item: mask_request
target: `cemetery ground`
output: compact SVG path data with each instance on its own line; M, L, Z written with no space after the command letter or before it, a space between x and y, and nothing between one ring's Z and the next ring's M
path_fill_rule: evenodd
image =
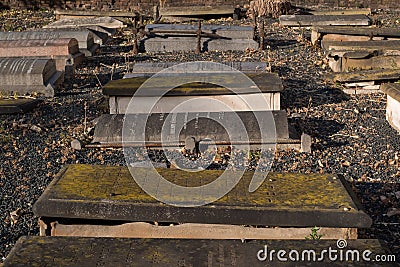
M271 71L279 74L285 89L282 93L281 107L288 113L288 118L297 122L304 132L313 137L312 153L302 153L292 150L278 150L271 171L302 173L331 173L343 175L352 185L354 191L373 220L372 228L360 231L359 238L379 238L400 260L400 138L398 133L390 127L385 118L386 96L382 93L366 95L345 95L338 85L326 83L323 78L329 71L320 48L312 47L306 30L280 27L276 20L269 19L266 27L268 48L262 52L248 50L244 52L166 53L133 55L129 32L121 32L94 56L88 58L84 64L78 68L74 78L65 82L62 91L53 98L43 100L36 109L25 114L11 115L0 115L0 262L5 258L18 238L25 235L38 235L38 219L33 215L32 206L63 165L78 163L84 164L125 165L122 149L88 149L74 150L70 142L77 138L83 145L89 143L95 119L106 111L107 103L101 92L101 87L111 79L118 79L128 72L130 64L138 62L191 61L259 61L270 62ZM55 20L54 13L47 11L3 11L0 16L0 27L1 31L23 30L41 26ZM399 26L400 14L383 12L371 17L382 26ZM211 168L225 168L229 163L229 157L225 157ZM165 162L162 153L151 151L152 158L156 161ZM220 20L216 23L233 23L229 20Z

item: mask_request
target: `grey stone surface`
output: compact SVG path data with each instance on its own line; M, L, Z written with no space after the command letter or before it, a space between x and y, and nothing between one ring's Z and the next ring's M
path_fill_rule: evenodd
M0 40L6 40L41 39L45 39L45 40L49 39L70 38L74 38L78 41L79 47L82 53L83 53L87 56L93 56L94 52L98 47L98 43L97 45L94 41L94 37L93 33L88 30L69 30L65 29L61 30L42 30L19 32L0 32Z
M60 83L62 78L62 72L57 72L54 60L50 59L13 58L0 58L0 91L6 93L18 93L19 95L32 94L36 93L51 97L54 96L54 91Z
M208 25L206 24L201 26L202 31L206 33L212 33L217 34L224 37L234 39L253 39L254 35L254 31L253 27L249 26L222 25ZM149 24L145 26L147 31L155 31L159 30L166 31L195 31L198 29L198 25L192 25L188 24L184 25L180 24Z
M186 62L178 62L160 62L156 63L148 62L143 62L135 63L130 73L125 74L124 79L136 77L150 77L154 74L161 71L171 67ZM267 63L263 62L219 62L239 71L246 73L250 73L265 72L267 67ZM202 71L206 72L210 71L209 62L201 63L196 65L197 69L193 69L193 71L198 72ZM218 65L213 64L212 67L213 70L224 71L228 69L224 66L221 66L218 70ZM186 73L191 71L191 69L187 69L185 68L184 72ZM180 70L174 69L173 72L177 72ZM227 70L230 71L230 69Z
M197 37L179 37L157 38L147 38L147 37L141 40L140 47L147 52L162 52L185 51L192 51L196 50L197 44ZM251 39L220 39L202 38L201 45L201 51L243 51L247 49L258 49L258 43Z

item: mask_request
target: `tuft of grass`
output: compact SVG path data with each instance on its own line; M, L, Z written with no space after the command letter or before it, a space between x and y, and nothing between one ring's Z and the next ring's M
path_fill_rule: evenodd
M314 226L315 227L311 228L311 232L310 235L305 237L306 240L319 240L321 239L323 235L318 233L321 228Z

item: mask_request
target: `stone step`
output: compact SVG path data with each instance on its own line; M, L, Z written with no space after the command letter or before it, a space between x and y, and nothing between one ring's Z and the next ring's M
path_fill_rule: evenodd
M349 27L343 26L339 27L335 26L319 26L312 28L311 39L313 45L317 44L320 40L343 41L367 41L373 38L400 38L400 29L396 28L387 28L365 27Z
M370 266L376 255L390 255L390 253L377 239L348 240L345 247L340 243L334 240L255 240L244 242L237 240L227 240L147 239L111 238L55 237L47 237L25 236L20 238L4 262L4 267L19 266L114 266L202 266L292 266L296 263L309 266ZM390 256L391 261L379 263L379 266L393 266L395 258ZM317 260L325 249L325 253L330 247L333 251L330 259L327 252L319 261ZM285 251L284 255L275 253L280 250ZM288 261L279 261L277 255L282 258ZM291 250L296 250L299 254L294 254Z
M322 41L321 44L322 48L327 51L337 50L340 51L369 51L373 50L384 51L395 51L399 54L400 40L374 40L370 41L343 41L345 42L337 41Z
M41 101L37 99L0 99L0 114L8 114L21 113L25 113L31 110L37 106Z
M194 66L189 64L186 69L182 67L176 68L170 73L165 73L152 77L150 81L147 76L142 76L111 81L103 87L103 93L109 97L110 114L119 114L132 113L133 111L128 109L129 104L133 96L140 97L142 105L135 105L134 113L148 113L147 109L155 104L153 110L154 113L170 113L176 106L181 105L179 110L183 112L213 112L228 111L232 110L237 111L255 111L276 110L280 110L280 93L283 89L282 81L277 74L261 72L259 73L247 73L246 75L249 79L241 76L244 74L235 74L231 72L210 72L207 68L204 72L200 70L201 66ZM184 103L190 103L186 101L196 101L185 108ZM184 69L189 71L185 73L179 73ZM237 79L232 79L232 75L237 75ZM217 83L225 86L226 88L216 85ZM221 104L216 105L216 101L220 101ZM175 87L180 84L181 86Z
M71 75L73 74L75 67L82 63L85 57L83 53L79 52L78 42L75 38L70 39L62 38L64 39L32 40L22 40L0 41L0 57L7 57L12 58L16 57L41 58L51 58L55 60L57 70L62 71Z
M53 29L41 29L36 31L14 32L0 32L0 40L30 40L35 39L44 40L66 38L73 38L77 40L79 44L79 48L81 52L85 54L85 56L92 56L96 50L100 46L94 42L94 35L89 30L65 29L61 30Z
M364 15L283 15L279 17L280 25L287 26L301 27L308 26L323 26L327 25L344 26L368 26L371 22L370 18Z
M400 132L400 84L396 83L388 83L383 85L382 84L381 89L387 96L386 117L387 120L391 126L399 132Z
M200 62L196 65L192 65L188 62L138 62L140 63L135 63L129 73L125 74L124 79L138 77L150 77L157 73L161 71L167 72L180 73L187 73L192 71L196 73L203 72L210 72L210 67L209 63L204 63L204 64ZM227 71L228 72L232 71L231 68L240 71L244 73L261 73L265 72L269 65L265 62L220 62L220 68L216 65L212 64L213 70L221 72ZM175 68L168 70L166 69L171 67L182 63L187 64L185 68ZM189 67L192 66L192 69ZM229 69L226 66L230 67Z
M56 70L55 60L51 59L18 58L0 58L0 87L2 92L6 94L11 94L18 93L19 95L34 94L40 94L49 97L53 97L56 90L63 80L63 73Z
M140 40L139 50L149 52L182 52L195 51L197 46L197 38L189 36L176 37L170 36L166 36L162 37L147 37ZM201 40L201 52L214 51L244 51L248 49L253 50L257 50L259 46L258 42L257 42L252 39L214 39L202 37Z
M238 39L253 40L254 36L254 27L250 26L220 25L205 24L201 26L201 30L206 33L210 33L216 34L222 37L232 39ZM175 33L179 34L180 32L185 33L188 31L198 31L198 25L188 24L146 24L146 31L150 33L154 33L161 36L169 34L171 35Z
M248 191L255 172L248 172L226 171L222 178L224 171L214 170L205 170L197 172L191 172L175 169L132 168L113 166L69 165L62 169L35 204L33 208L35 215L41 217L42 234L50 234L52 225L69 225L69 233L74 224L74 231L79 234L81 225L92 225L96 228L131 222L152 222L168 224L179 224L192 223L197 224L242 225L310 228L315 226L340 229L369 228L372 221L361 209L360 205L346 181L340 177L323 174L266 173L265 181L253 192ZM197 194L192 192L190 200L178 194L174 194L173 185L188 187L198 187L202 185L209 185L213 180L225 186L208 187ZM209 204L192 207L190 205L211 199L214 193L229 191L225 196ZM146 185L146 191L153 192L157 197L178 205L167 205L147 194L141 186ZM235 176L240 175L236 186L231 179ZM190 238L191 232L186 232L186 238ZM165 179L158 180L158 175ZM230 192L227 187L233 188ZM171 184L165 183L167 179Z

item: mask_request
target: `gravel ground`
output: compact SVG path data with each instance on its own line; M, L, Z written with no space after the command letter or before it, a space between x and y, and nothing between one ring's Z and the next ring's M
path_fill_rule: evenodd
M47 99L35 110L26 114L6 116L0 115L0 259L5 258L20 235L38 235L37 219L33 214L31 207L64 164L76 163L124 165L123 152L118 149L84 149L76 152L69 146L74 137L85 142L90 141L92 121L101 114L107 112L106 104L101 95L100 85L110 80L119 78L129 69L129 63L140 61L188 61L201 60L224 61L232 60L249 61L266 61L271 63L272 71L277 72L282 79L285 87L282 97L282 105L290 118L298 120L303 130L313 137L313 152L308 154L289 150L280 150L276 154L273 171L310 173L314 172L341 174L352 183L354 189L374 223L371 229L361 230L360 238L378 238L400 258L400 141L398 133L389 126L385 119L386 97L382 94L350 96L343 94L339 87L324 83L322 77L329 71L324 64L322 52L312 46L301 30L281 28L275 21L269 20L267 41L269 48L263 53L252 51L229 53L217 52L198 55L185 53L170 53L129 55L130 47L125 34L121 33L106 46L101 48L99 55L91 58L78 70L74 79L65 83L61 93L52 99ZM43 25L55 19L51 12L24 12L8 11L0 13L1 30L19 30ZM376 23L382 25L397 25L398 14L381 13L374 16ZM154 158L163 162L163 156L158 153L153 153ZM41 131L30 130L32 125L39 127Z

